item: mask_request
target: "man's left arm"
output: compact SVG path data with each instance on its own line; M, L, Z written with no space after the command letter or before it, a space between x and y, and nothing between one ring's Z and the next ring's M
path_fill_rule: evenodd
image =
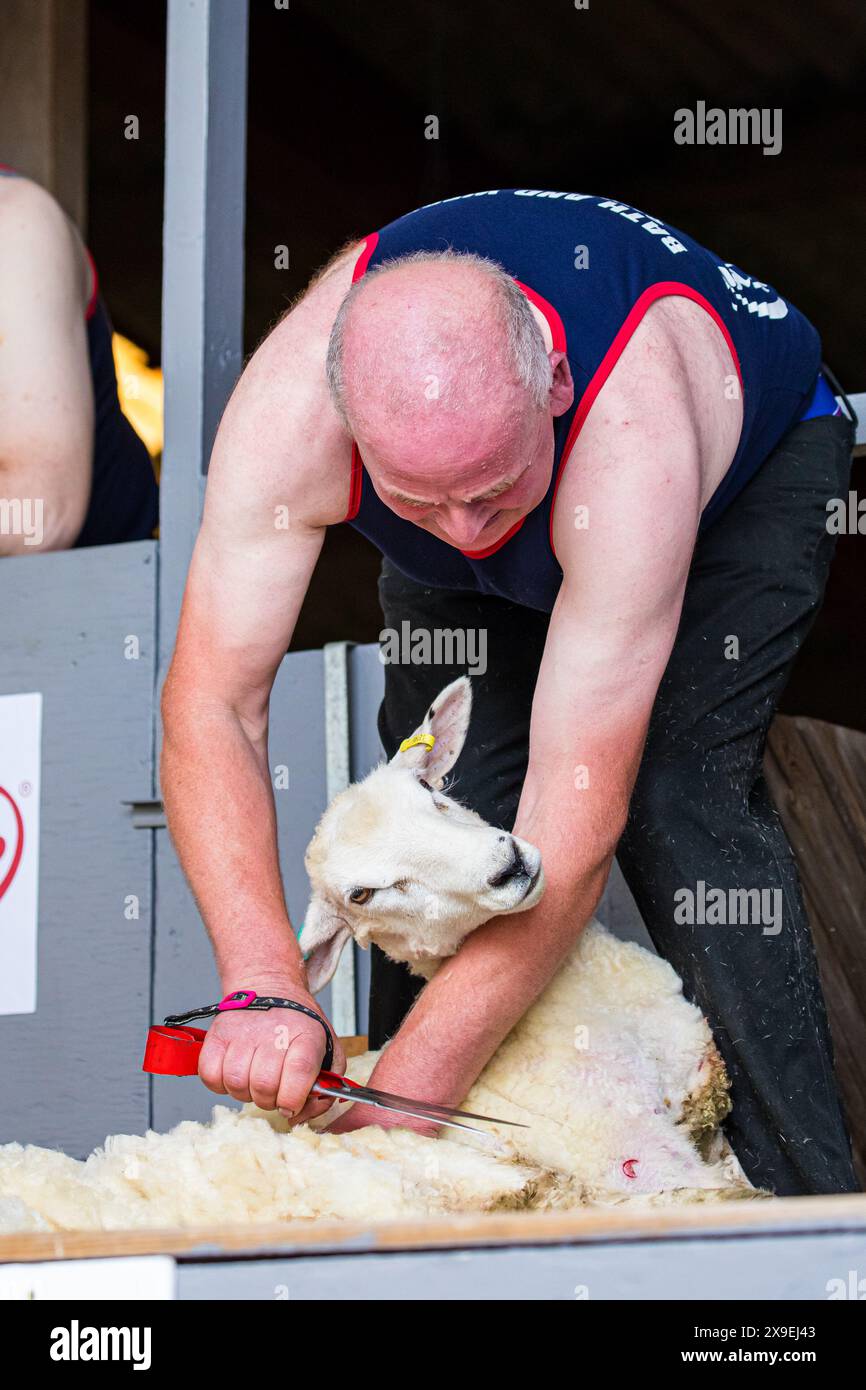
M472 933L429 983L374 1071L374 1085L450 1105L459 1103L503 1039L551 979L596 908L624 825L654 701L675 637L704 494L698 430L685 378L673 373L660 397L649 372L628 390L610 380L587 421L560 487L556 509L556 550L565 575L552 615L533 702L528 767L513 831L541 849L547 887L540 904L526 912L490 921ZM371 1122L371 1113L358 1105L338 1124L341 1129ZM377 1112L375 1123L407 1123Z

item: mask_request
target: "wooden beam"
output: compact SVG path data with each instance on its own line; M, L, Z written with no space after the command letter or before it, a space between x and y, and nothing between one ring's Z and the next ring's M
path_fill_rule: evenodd
M511 1212L385 1222L378 1224L332 1221L107 1232L25 1233L0 1236L0 1262L105 1257L165 1253L188 1259L252 1256L259 1258L310 1253L363 1253L407 1250L594 1243L804 1233L835 1231L866 1232L866 1194L745 1200L651 1209L626 1207L543 1213Z
M0 161L9 164L50 191L83 233L86 229L87 132L86 128L87 16L86 0L4 0L0 10Z

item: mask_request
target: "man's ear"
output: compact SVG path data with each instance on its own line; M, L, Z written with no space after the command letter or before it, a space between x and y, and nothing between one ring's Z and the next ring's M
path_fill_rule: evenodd
M394 755L392 764L410 768L434 787L441 788L445 777L457 760L465 742L471 714L472 697L470 677L462 676L444 688L428 708L423 721L415 731L413 737L425 734L433 734L435 741L431 749L422 742Z
M344 946L351 938L351 933L344 919L340 917L331 904L320 898L313 898L309 905L299 939L299 944L306 957L305 965L310 992L315 995L329 982L335 972Z

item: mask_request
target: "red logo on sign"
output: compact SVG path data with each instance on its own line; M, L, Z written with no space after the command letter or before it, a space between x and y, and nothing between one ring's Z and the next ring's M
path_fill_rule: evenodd
M6 799L12 808L16 829L16 838L11 861L5 873L0 881L0 899L2 899L11 884L18 869L22 857L24 841L24 824L19 808L10 793L0 786L0 796ZM0 861L5 854L7 846L4 838L0 835Z

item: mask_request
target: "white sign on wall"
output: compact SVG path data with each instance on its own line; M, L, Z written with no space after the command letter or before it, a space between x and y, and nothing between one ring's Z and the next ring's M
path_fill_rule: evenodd
M40 692L0 696L0 1015L32 1013L36 1010L37 974L37 936L42 696Z

